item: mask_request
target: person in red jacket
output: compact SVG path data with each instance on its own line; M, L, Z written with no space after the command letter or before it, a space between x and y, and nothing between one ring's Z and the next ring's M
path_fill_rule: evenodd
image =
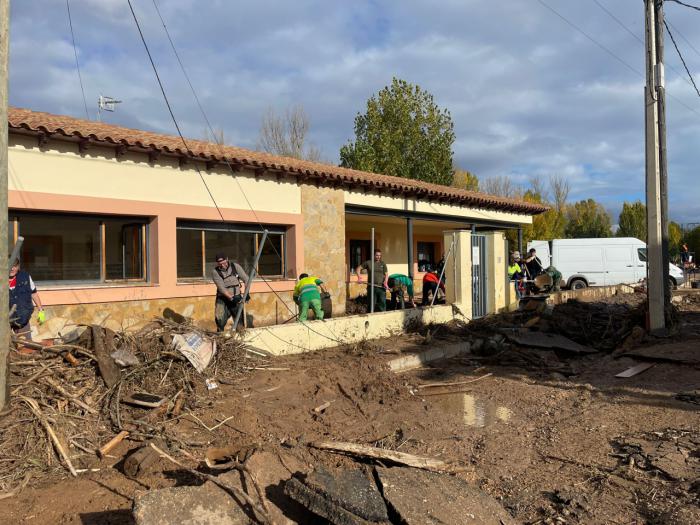
M421 307L430 304L429 297L430 292L437 298L437 292L438 286L445 294L445 288L444 281L440 279L438 274L430 269L427 270L423 278L422 299Z

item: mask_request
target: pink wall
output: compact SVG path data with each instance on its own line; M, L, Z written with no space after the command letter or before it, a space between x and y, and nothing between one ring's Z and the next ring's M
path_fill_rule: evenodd
M74 196L9 190L8 203L10 209L24 210L140 216L150 218L148 256L151 282L138 284L120 284L42 287L40 291L42 300L47 305L60 305L202 296L213 296L215 292L214 285L209 283L178 283L176 259L176 222L178 218L191 220L220 221L220 216L215 208L130 200ZM258 220L263 223L285 225L289 227L287 239L287 266L296 270L304 267L303 242L303 218L301 214L259 212L256 217L251 211L231 209L221 209L227 220L254 223ZM269 282L276 291L291 291L296 283L292 278ZM252 293L269 292L268 285L256 281L251 288Z

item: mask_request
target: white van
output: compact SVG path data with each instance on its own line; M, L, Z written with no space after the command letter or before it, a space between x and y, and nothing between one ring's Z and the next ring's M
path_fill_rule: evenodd
M527 244L528 251L534 247L544 268L553 264L562 274L562 285L572 289L578 289L590 286L598 286L635 283L647 277L646 244L638 239L632 238L610 237L612 238L558 239L550 241L534 240ZM672 286L678 286L684 282L684 275L681 269L670 263L669 272Z

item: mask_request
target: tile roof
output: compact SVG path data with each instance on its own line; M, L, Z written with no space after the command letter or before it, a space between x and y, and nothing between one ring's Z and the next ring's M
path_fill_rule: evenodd
M361 171L320 163L273 155L231 146L224 146L197 140L186 139L187 149L178 136L168 135L127 128L110 124L18 108L8 108L9 130L26 130L55 137L75 138L105 144L134 148L215 162L227 162L239 167L280 171L300 178L315 179L332 184L366 187L381 192L410 195L420 199L442 201L472 207L528 214L537 214L548 210L547 206L429 183L421 181Z

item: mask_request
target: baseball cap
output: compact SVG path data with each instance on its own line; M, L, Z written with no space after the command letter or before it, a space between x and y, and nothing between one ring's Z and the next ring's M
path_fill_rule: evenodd
M227 259L226 255L224 253L220 252L215 254L215 261L219 262L218 261Z

